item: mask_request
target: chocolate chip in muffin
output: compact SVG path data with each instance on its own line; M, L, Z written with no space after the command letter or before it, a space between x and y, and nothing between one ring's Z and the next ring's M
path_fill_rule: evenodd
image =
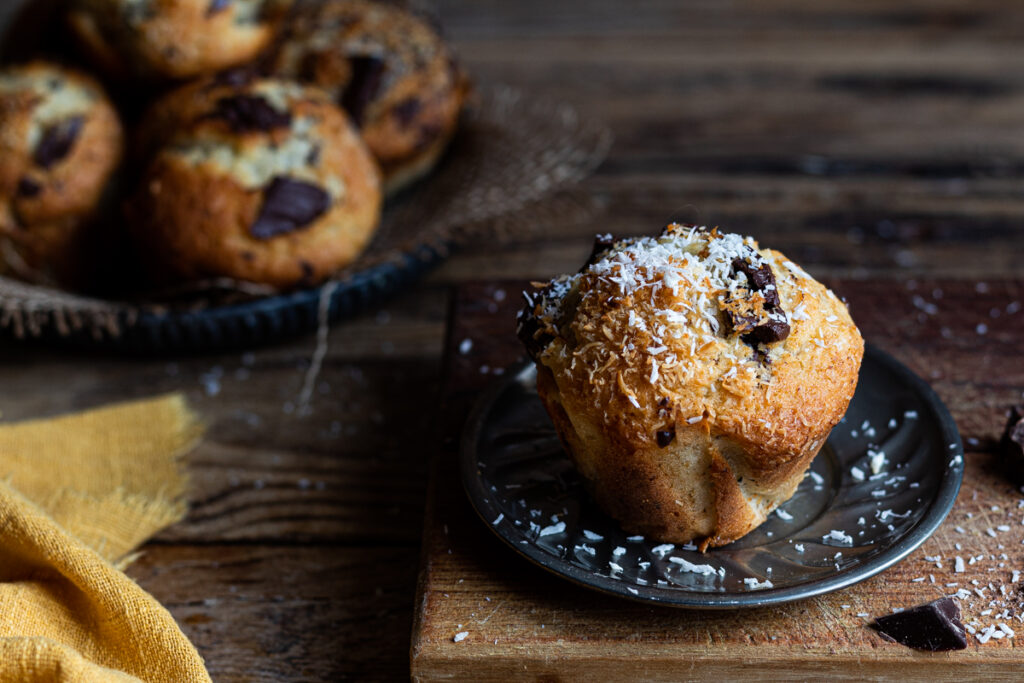
M41 139L36 148L32 158L36 164L45 169L49 168L55 163L66 157L69 153L81 131L84 121L84 116L76 115L46 127L43 131Z
M964 626L961 621L960 609L956 601L949 597L945 597L930 603L878 618L872 625L886 640L899 643L915 649L937 652L965 649L967 644Z
M753 345L759 343L772 343L781 341L787 338L790 332L790 327L788 323L773 317L769 317L766 321L761 322L748 333L742 336L741 339L748 344Z
M659 447L664 448L668 446L676 437L676 433L674 428L667 430L660 430L656 432L656 440Z
M28 198L34 197L38 195L43 188L29 177L23 177L18 180L16 191L18 196Z
M350 116L356 126L361 126L366 108L379 91L386 68L384 60L378 57L369 55L349 57L351 76L340 98L340 103Z
M255 131L266 132L277 128L286 127L291 124L291 114L286 111L278 111L264 98L259 96L242 94L229 96L218 99L214 109L207 117L223 119L235 133L242 133Z
M772 267L763 261L755 265L743 258L734 258L732 262L732 269L738 273L743 273L746 277L751 289L756 292L760 292L764 297L765 308L775 308L780 305L779 293L775 286L775 275L772 271Z
M752 346L762 343L773 343L787 339L791 329L782 307L771 266L751 250L749 256L734 258L731 263L733 272L743 274L748 284L747 290L741 287L737 292L742 297L727 297L723 305L724 311L734 333L740 334L743 341ZM760 297L751 296L756 292Z
M303 228L311 223L326 211L330 204L330 197L327 192L313 184L277 175L264 192L264 201L258 217L249 230L252 236L258 239L267 239Z

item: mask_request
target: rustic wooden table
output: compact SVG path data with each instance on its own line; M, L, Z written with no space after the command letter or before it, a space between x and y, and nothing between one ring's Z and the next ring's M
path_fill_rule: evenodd
M598 230L624 235L654 232L670 219L724 225L780 249L817 276L862 282L877 300L868 327L886 335L887 347L931 381L952 409L972 453L992 452L1006 405L1020 398L1024 383L1018 294L1024 272L1024 50L1024 5L995 1L876 0L691 2L480 2L440 1L441 20L475 79L510 83L566 100L610 125L617 139L606 163L581 187L598 208L592 221L543 225L544 240L463 249L413 290L334 330L310 410L295 409L315 341L309 338L244 354L141 360L60 352L12 344L2 345L0 407L3 421L43 415L172 390L184 390L211 427L205 441L189 458L193 477L188 518L150 542L128 573L170 609L205 658L215 680L406 679L428 467L435 448L446 322L456 287L462 300L494 289L462 286L470 280L537 280L577 267ZM942 338L944 326L960 337L949 349L970 350L973 361L960 367L953 356L916 356L911 344ZM958 292L956 314L935 322L942 287ZM895 301L890 315L884 305L887 290ZM495 323L488 334L506 334Z

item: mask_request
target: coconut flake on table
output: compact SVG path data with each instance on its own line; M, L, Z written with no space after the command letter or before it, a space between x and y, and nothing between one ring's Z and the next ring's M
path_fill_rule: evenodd
M774 588L771 581L767 579L762 582L755 578L749 577L743 579L745 585L751 590L766 589Z

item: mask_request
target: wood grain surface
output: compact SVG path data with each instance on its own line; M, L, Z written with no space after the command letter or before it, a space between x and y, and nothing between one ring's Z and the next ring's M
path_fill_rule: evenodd
M1024 491L1005 473L992 441L1004 423L1004 406L1019 399L1024 382L1024 364L1005 362L1024 354L1024 281L971 282L928 279L901 283L827 279L827 284L850 301L851 311L865 338L896 356L932 384L959 424L967 451L965 481L952 513L935 535L902 563L856 586L824 596L762 609L707 612L643 605L586 591L531 565L497 540L469 507L458 478L456 445L466 413L481 387L495 380L495 372L522 356L520 345L507 330L519 302L512 298L492 307L495 291L517 292L523 283L469 284L460 289L454 307L445 408L447 434L433 472L412 651L412 672L417 680L700 680L719 675L726 680L886 679L896 670L915 680L1019 680L1024 654L1013 638L994 639L982 645L973 637L966 652L925 654L883 641L867 624L874 618L966 589L971 595L962 599L964 620L978 630L1001 621L1024 635L1024 579L1013 583L1013 570L1024 569ZM457 349L465 338L473 341L468 354ZM965 560L964 571L956 572L956 556ZM454 635L468 632L458 643Z
M1023 389L1019 324L1009 317L988 320L989 308L1015 300L1022 267L1024 203L1024 5L998 0L821 0L664 0L571 2L440 0L439 19L476 81L508 83L569 102L608 123L617 139L606 162L579 190L596 209L590 219L524 221L521 239L505 244L484 241L459 252L419 286L375 311L333 329L317 393L307 411L295 406L315 343L308 338L244 354L138 360L0 345L0 411L5 422L181 388L211 425L205 442L191 457L190 516L152 541L129 573L171 609L205 658L215 680L391 680L407 678L428 462L436 447L443 342L452 289L470 281L542 279L578 267L595 232L652 233L670 219L720 224L780 249L818 276L839 278L868 334L935 384L971 444L966 495L990 496L997 482L983 477L1005 408ZM484 633L500 640L488 656L538 675L562 653L559 643L602 637L613 663L640 637L658 648L651 656L684 678L690 664L673 660L682 645L713 660L714 644L749 637L751 663L777 652L773 635L807 651L838 676L825 648L801 644L800 634L828 623L842 639L832 647L849 655L872 644L858 620L831 598L781 608L772 628L755 629L720 617L687 631L686 613L646 610L582 593L522 563L471 524L464 532L494 554L452 555L452 564L434 564L434 581L490 577L464 596L487 595L493 602L438 612L474 633L461 644L479 647ZM480 356L453 359L453 378L469 377L457 364L512 358L511 326L472 313L498 304L475 287L460 293L459 323ZM417 674L473 676L465 649L453 649L446 621L418 631ZM891 584L882 576L864 588L908 600L933 594L931 586ZM920 676L940 675L953 657L923 658L899 650L893 665L913 661ZM1007 663L1014 643L1004 640L958 656ZM940 307L935 317L913 304L915 294ZM630 631L618 617L624 610L647 626ZM944 556L954 539L945 531L933 541ZM948 301L929 298L936 286L956 300L955 317ZM496 598L503 605L482 628L468 620L486 618ZM906 572L929 570L919 559L905 562ZM647 673L646 660L633 662L635 677ZM809 626L800 611L825 615ZM972 521L970 542L985 530ZM486 629L507 623L508 634Z

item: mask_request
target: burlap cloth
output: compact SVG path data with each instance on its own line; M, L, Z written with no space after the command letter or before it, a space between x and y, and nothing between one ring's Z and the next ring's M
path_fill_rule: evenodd
M532 96L520 90L504 86L478 87L464 115L461 127L442 163L430 176L389 203L378 232L370 247L352 267L338 273L330 290L335 291L360 274L386 263L403 264L410 254L443 256L451 249L475 240L498 244L525 238L557 220L578 220L588 210L582 200L565 191L589 172L604 158L612 137L605 126L582 118L572 106ZM203 310L258 296L273 296L273 292L241 283L226 281L206 283L183 293L149 295L141 300L110 300L98 299L0 276L0 331L20 338L56 334L65 336L76 330L86 330L97 340L117 336L144 311L173 313L176 309Z

